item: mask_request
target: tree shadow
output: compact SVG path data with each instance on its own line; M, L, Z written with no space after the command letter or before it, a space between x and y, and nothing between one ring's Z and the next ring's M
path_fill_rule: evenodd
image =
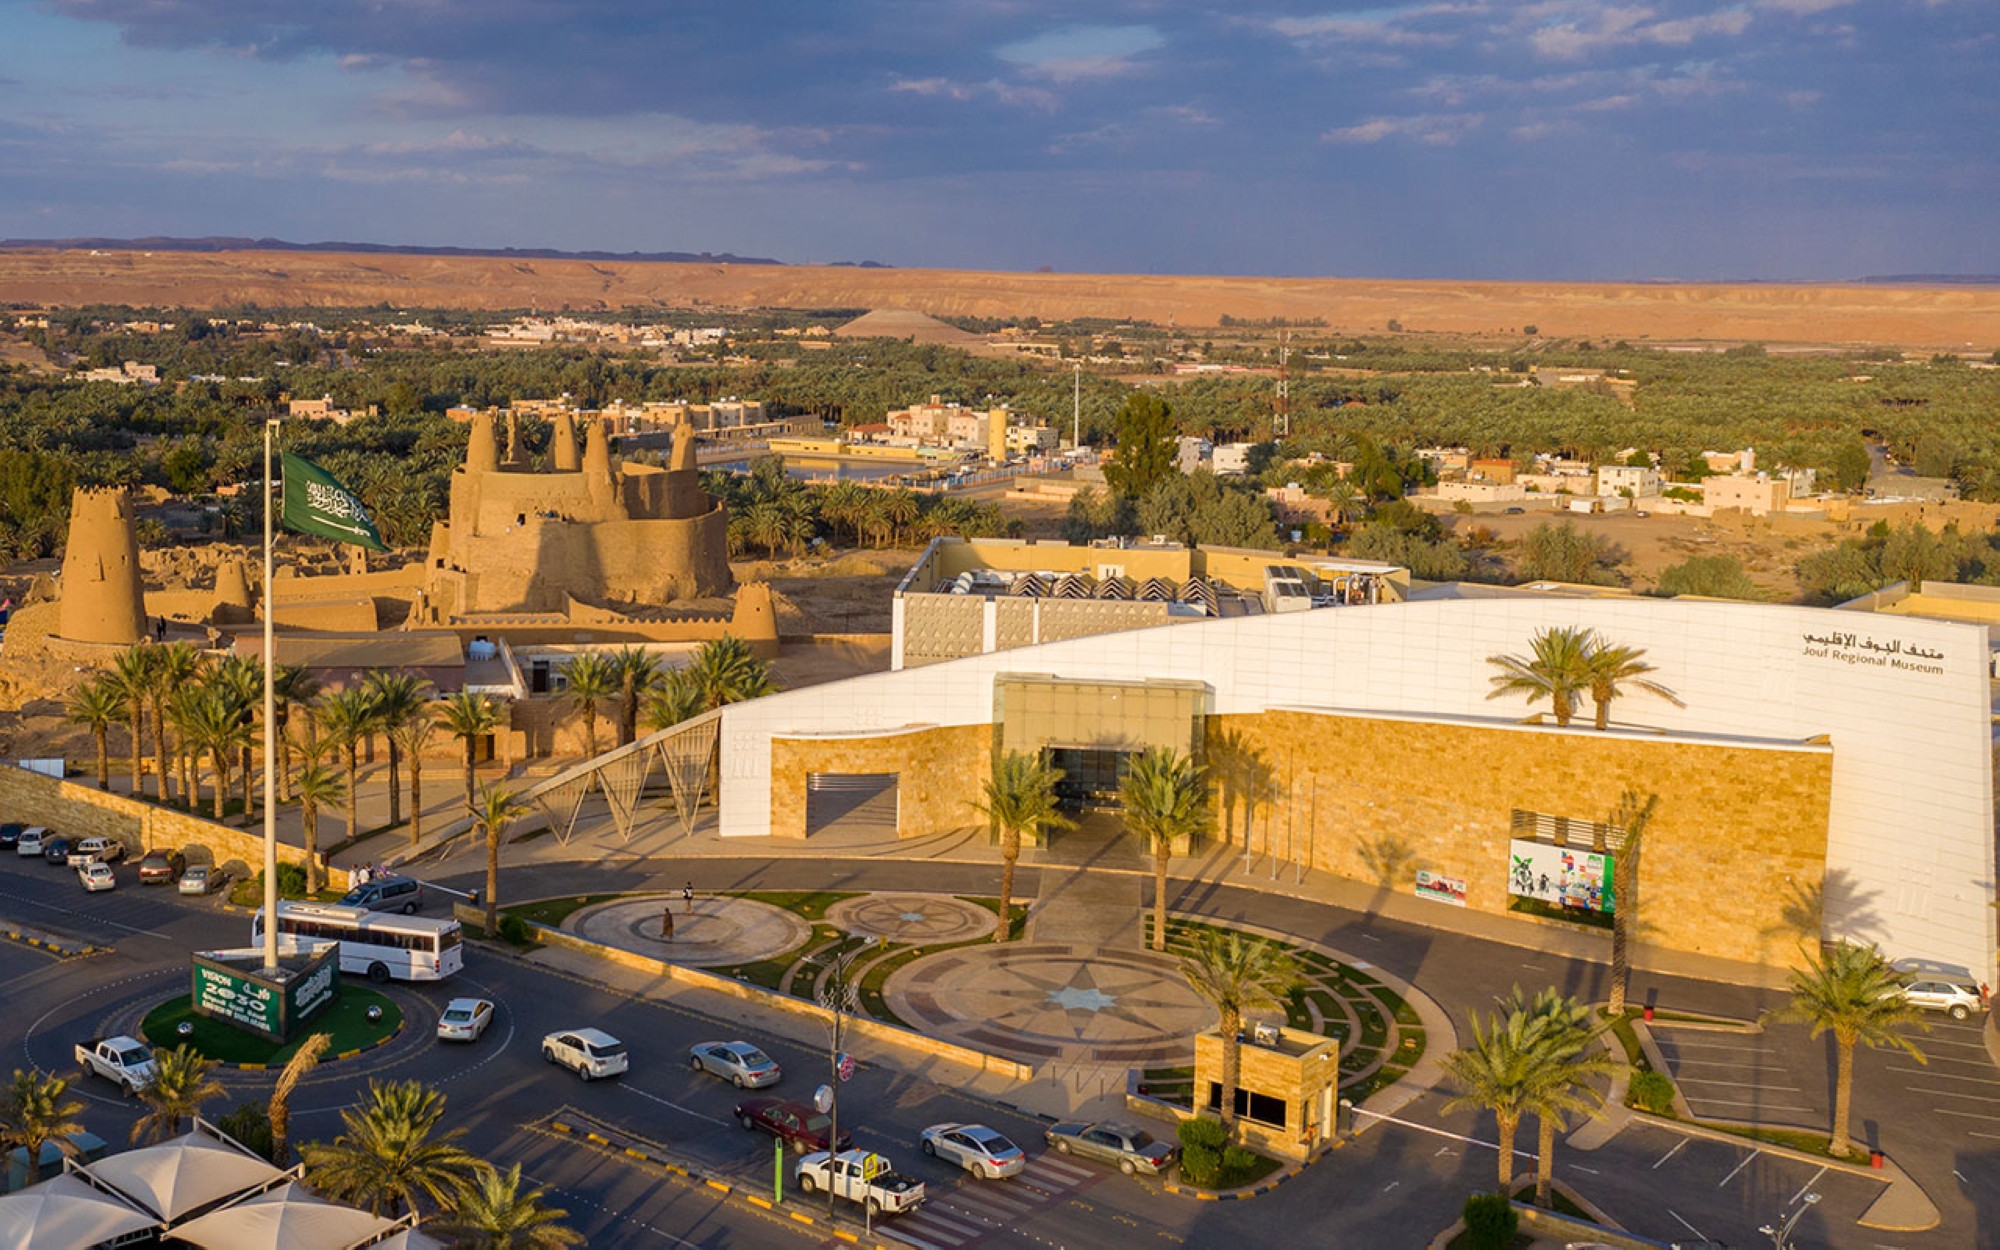
M1875 905L1879 892L1863 890L1848 871L1832 868L1819 881L1789 880L1781 897L1777 922L1759 931L1760 942L1765 952L1779 940L1806 950L1822 947L1835 931L1846 937L1879 944L1883 937L1883 919Z
M1241 809L1241 845L1246 854L1250 849L1257 810L1281 796L1275 768L1263 752L1250 742L1241 731L1225 730L1213 735L1205 745L1209 774L1215 784L1220 817L1219 836L1226 844L1237 845L1238 813Z
M1384 833L1360 842L1359 854L1378 890L1368 904L1366 915L1374 917L1389 897L1397 890L1398 884L1419 857L1416 849L1394 833Z

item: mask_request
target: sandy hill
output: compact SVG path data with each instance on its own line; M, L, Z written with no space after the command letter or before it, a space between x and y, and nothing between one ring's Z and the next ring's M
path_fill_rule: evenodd
M978 335L965 331L924 313L903 309L876 309L837 328L834 332L836 336L846 338L882 338L908 339L923 344L965 345L984 341Z
M211 308L252 303L268 308L367 306L611 310L627 307L747 307L904 309L932 316L1035 316L1047 321L1081 317L1135 319L1187 327L1216 326L1223 318L1323 320L1331 333L1381 333L1392 320L1411 331L1518 336L1533 325L1543 337L1886 344L1990 351L2000 346L2000 287L1470 283L1385 280L1023 273L795 266L753 266L294 252L145 252L22 250L0 252L0 301L65 307L97 303Z

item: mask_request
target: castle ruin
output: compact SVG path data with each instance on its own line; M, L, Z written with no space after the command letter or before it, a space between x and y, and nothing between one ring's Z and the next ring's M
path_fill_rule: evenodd
M133 502L127 490L121 488L78 488L73 495L61 577L61 587L56 634L63 641L119 647L135 644L147 635L147 625Z

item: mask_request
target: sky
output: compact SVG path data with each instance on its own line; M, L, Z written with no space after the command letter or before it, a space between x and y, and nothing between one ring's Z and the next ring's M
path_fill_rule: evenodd
M945 268L1485 280L1826 280L1895 273L2000 274L2000 0L1659 0L1653 3L1181 3L994 0L0 0L0 237L223 235L424 245L698 252Z

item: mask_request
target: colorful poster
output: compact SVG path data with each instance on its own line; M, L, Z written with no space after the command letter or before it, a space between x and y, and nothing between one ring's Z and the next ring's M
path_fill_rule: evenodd
M1418 897L1461 907L1465 906L1467 885L1464 879L1445 876L1425 870L1419 870L1416 875L1416 893Z
M1534 898L1564 909L1613 912L1613 860L1611 855L1574 847L1560 847L1535 841L1513 839L1510 844L1509 894Z

